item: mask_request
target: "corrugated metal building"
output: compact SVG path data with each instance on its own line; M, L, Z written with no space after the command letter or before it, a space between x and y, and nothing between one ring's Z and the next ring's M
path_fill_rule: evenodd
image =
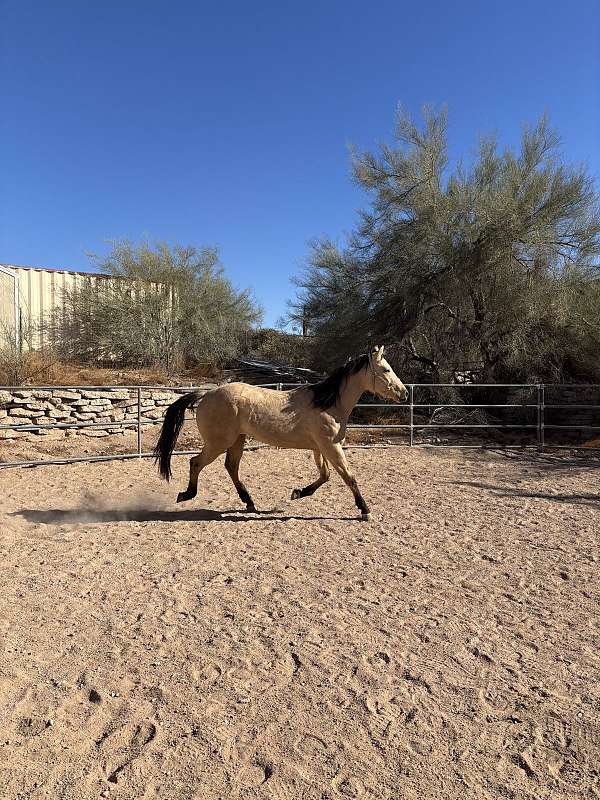
M9 265L0 265L0 339L5 345L9 340L20 341L23 347L40 348L49 343L44 340L44 324L53 312L64 308L64 292L73 290L85 280L93 283L112 279L107 276L88 272Z
M17 343L16 338L18 335L19 300L18 295L18 280L15 272L1 265L0 266L0 344L11 343L13 345Z
M97 273L57 269L19 266L5 264L0 266L0 346L12 345L16 344L23 349L40 349L53 344L51 340L53 327L49 324L53 316L55 322L59 322L60 318L65 312L65 293L72 292L86 282L93 286L105 281L114 284L128 279ZM164 291L164 285L152 282L144 284L142 291ZM175 301L175 291L170 288L166 302L172 307Z

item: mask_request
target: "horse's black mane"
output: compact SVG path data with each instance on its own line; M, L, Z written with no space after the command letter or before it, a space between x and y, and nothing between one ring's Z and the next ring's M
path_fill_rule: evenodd
M351 375L355 374L366 367L369 362L368 354L364 354L349 360L342 366L337 368L327 377L323 380L309 387L313 393L313 405L318 408L325 410L335 405L339 399L340 393L344 383Z

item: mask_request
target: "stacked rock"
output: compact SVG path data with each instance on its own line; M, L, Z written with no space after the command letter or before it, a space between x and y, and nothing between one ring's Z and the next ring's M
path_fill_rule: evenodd
M78 435L90 437L100 437L123 433L128 429L135 429L138 416L138 390L134 388L108 388L96 389L74 388L24 388L11 390L0 390L0 439L32 438L39 436L51 436L55 438ZM140 403L142 420L161 424L166 406L191 389L142 389ZM216 387L214 383L196 387L204 392ZM41 426L35 430L29 426Z

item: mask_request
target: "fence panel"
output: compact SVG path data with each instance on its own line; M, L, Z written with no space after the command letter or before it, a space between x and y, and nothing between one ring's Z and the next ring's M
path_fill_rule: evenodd
M548 441L547 431L562 431L564 435L583 431L600 432L600 385L474 384L409 384L409 402L403 405L381 402L356 404L357 412L382 410L408 415L408 421L350 422L348 429L407 432L406 447L428 446L466 448L546 449L600 450L600 437L584 448L581 443ZM142 418L143 391L160 390L177 393L188 392L201 387L128 386L78 386L22 387L0 387L3 392L30 390L102 391L129 390L137 398L135 419L106 422L56 422L48 424L9 424L0 419L0 430L34 431L97 428L136 429L136 447L134 452L28 460L0 461L0 468L37 466L153 457L153 453L143 451L143 425L159 425L161 420ZM437 434L443 431L463 434L474 431L480 436L485 431L525 431L529 437L526 442L497 444L487 441L471 444L460 441L441 443ZM485 399L490 392L502 390L511 402L498 403L482 402L434 402L434 395L441 390L463 396L476 392ZM436 413L451 410L456 414L491 413L498 415L494 422L436 422ZM568 390L568 396L578 400L583 396L598 402L546 403L549 392L552 400ZM516 410L524 411L527 422L505 422L500 417ZM279 391L307 385L278 383L261 385ZM195 455L199 450L176 450L175 455ZM578 422L565 424L563 420L576 413ZM423 440L431 431L436 434L433 440ZM592 418L593 424L580 421ZM427 419L419 422L418 415ZM536 402L522 402L524 398ZM414 402L420 399L428 402Z

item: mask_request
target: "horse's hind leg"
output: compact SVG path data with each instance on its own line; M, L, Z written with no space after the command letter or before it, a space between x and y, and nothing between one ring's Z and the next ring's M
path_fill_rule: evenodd
M306 487L298 489L294 489L291 495L291 499L294 500L311 495L322 485L329 480L330 472L328 461L323 456L319 450L314 450L313 453L316 464L320 474L319 479Z
M178 494L177 503L193 499L197 494L198 479L200 471L214 460L225 451L225 448L220 448L213 445L206 444L200 454L190 459L190 474L188 486L186 490Z
M243 452L246 435L240 435L236 441L227 451L225 462L225 466L235 486L239 496L242 502L246 503L246 510L252 512L256 511L253 501L247 489L239 477L239 465Z

